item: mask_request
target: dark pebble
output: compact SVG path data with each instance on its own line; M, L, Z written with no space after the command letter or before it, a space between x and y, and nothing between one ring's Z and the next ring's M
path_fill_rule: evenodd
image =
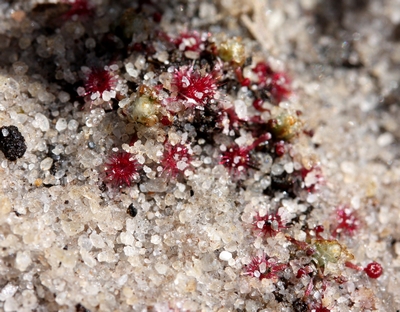
M136 216L138 212L137 208L134 207L133 204L130 204L127 210L127 212L131 217L135 217Z
M4 126L0 128L0 149L4 154L7 159L11 161L14 161L23 156L27 148L24 137L22 135L19 131L17 127L12 125L10 126Z

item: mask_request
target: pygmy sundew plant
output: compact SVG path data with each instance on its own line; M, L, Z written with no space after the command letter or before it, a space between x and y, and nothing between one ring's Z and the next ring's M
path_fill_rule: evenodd
M123 151L119 151L119 152L112 154L106 162L104 168L105 177L104 181L116 187L123 187L124 185L129 186L138 178L139 165L133 154Z
M64 18L69 19L76 18L76 17L85 19L90 17L94 15L94 6L90 4L88 0L73 0L71 1L65 0L62 2L64 2L70 5L70 9L64 14Z
M360 222L355 212L350 208L346 206L339 206L335 212L335 224L331 232L333 237L337 237L339 235L346 235L351 236L359 229Z
M166 175L167 177L174 178L181 172L182 172L189 167L192 160L192 156L189 149L185 145L178 143L180 144L173 145L167 142L164 147L164 153L163 157L161 161L162 170L162 174Z
M250 145L245 147L241 147L236 144L229 146L222 154L221 158L220 163L228 169L231 173L238 174L242 172L246 173L249 168L253 168L256 169L257 165L251 158L250 152L262 143L268 141L271 137L270 133L266 133L260 137L256 140Z
M322 171L320 167L318 166L313 166L309 169L303 167L299 172L301 180L304 184L303 187L308 191L306 192L312 193L316 192L319 188L320 185L324 183L324 180Z
M276 142L274 146L274 150L277 157L281 157L285 154L286 150L285 143L284 141L278 141L280 142Z
M209 100L213 98L217 90L217 83L215 77L210 73L203 73L199 70L195 70L192 65L192 67L183 66L176 70L173 77L172 83L174 90L177 94L177 99L183 100L187 107L201 107L205 105Z
M282 73L275 73L271 76L269 84L267 87L268 92L270 93L272 98L275 102L279 103L290 96L291 92L290 89L290 82L286 74Z
M290 81L286 73L282 72L277 72L273 71L269 64L262 62L258 62L253 71L258 77L258 83L259 89L263 90L264 89L274 103L279 103L283 100L287 99L292 93L290 86Z
M287 227L286 225L287 223L282 217L278 210L278 212L268 213L262 217L258 212L256 215L252 223L255 232L259 235L268 237L272 237L276 235L281 231Z
M289 266L286 264L278 263L275 258L271 258L264 256L257 256L252 259L251 263L246 266L246 270L245 275L247 275L261 279L272 279L275 283L279 278L277 274Z
M204 42L205 41L203 37L199 32L195 31L190 31L192 32L182 32L179 36L179 37L172 41L175 43L179 50L184 51L188 51L199 52L203 50L205 45Z
M101 98L104 101L108 101L115 97L116 93L114 89L117 84L117 78L108 66L104 68L91 68L93 69L83 68L86 75L84 83L84 91L82 88L78 88L78 94L82 96L88 96L90 101L94 101Z

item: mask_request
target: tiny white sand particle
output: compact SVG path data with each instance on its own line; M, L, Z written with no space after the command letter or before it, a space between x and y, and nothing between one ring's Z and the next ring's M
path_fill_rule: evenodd
M182 78L183 86L186 87L190 86L190 82L186 76L185 76Z
M117 71L119 68L120 67L116 64L113 64L108 67L113 71Z
M224 261L228 261L232 258L232 254L230 252L226 251L222 251L219 256L219 259Z
M139 155L137 156L137 160L140 164L144 164L145 160L144 156L143 155Z
M384 147L390 145L394 140L393 134L387 132L382 134L378 137L377 142L379 146Z
M180 192L184 192L186 188L186 185L185 185L181 183L178 183L176 184Z
M151 243L156 245L160 243L161 241L161 239L159 235L155 235L151 236Z
M113 98L114 98L116 94L115 90L110 90L112 91L104 91L102 95L102 99L105 101L110 101L112 97Z
M40 169L44 171L49 170L51 167L53 163L53 159L52 159L49 157L45 158L45 159L41 161L40 165Z
M178 161L177 164L177 168L182 171L184 171L184 170L188 165L186 162L182 161Z
M59 118L55 126L55 129L60 132L65 130L66 129L68 125L66 119L64 118Z
M164 275L167 271L168 270L168 266L165 266L167 265L157 263L155 266L156 271L160 274Z
M289 162L285 164L284 167L285 171L290 174L291 173L293 172L293 163L291 162Z
M213 160L209 157L205 157L203 161L205 165L206 164L210 164L212 161Z
M195 92L195 95L198 99L202 99L203 97L203 93L201 92Z
M91 94L90 99L93 100L97 99L99 97L100 93L98 91L95 93Z

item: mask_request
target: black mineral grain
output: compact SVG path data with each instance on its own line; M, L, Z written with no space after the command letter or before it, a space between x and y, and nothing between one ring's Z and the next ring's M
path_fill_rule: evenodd
M4 126L0 128L0 149L4 154L7 159L11 161L14 161L23 156L27 148L25 143L25 139L19 131L17 127L12 125L10 126Z

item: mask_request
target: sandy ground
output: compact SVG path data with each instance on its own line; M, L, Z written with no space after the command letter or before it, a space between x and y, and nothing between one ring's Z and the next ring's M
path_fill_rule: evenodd
M3 151L0 155L0 309L6 311L400 311L399 143L400 7L399 0L263 1L163 1L151 4L133 1L82 0L73 2L0 1L0 121ZM15 160L5 158L19 138L6 141L11 125L16 126L25 140L27 150Z

